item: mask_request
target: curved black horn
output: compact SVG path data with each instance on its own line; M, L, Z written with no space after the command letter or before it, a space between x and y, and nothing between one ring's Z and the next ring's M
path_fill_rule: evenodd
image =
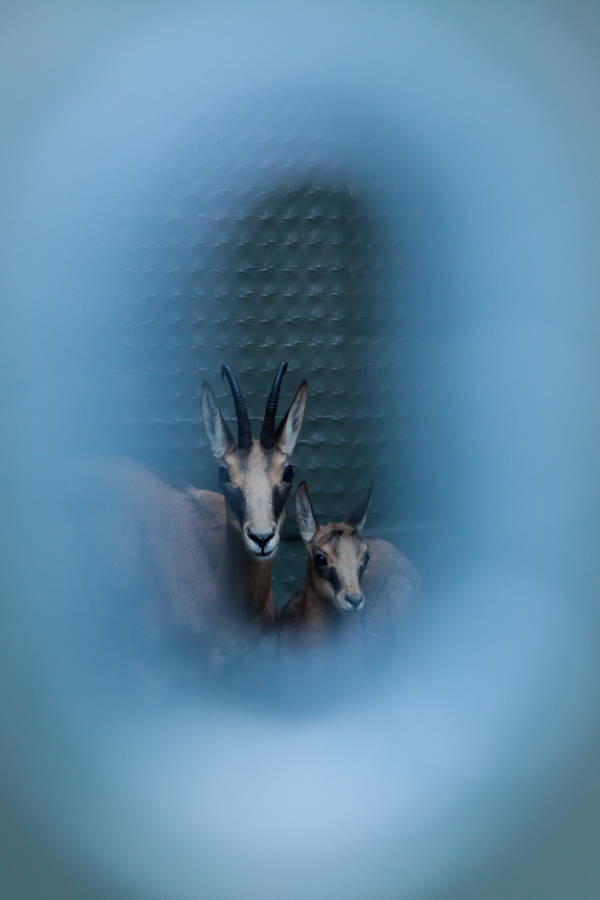
M260 438L260 443L265 449L270 450L274 448L275 422L281 382L284 374L287 368L287 362L283 362L280 366L273 383L267 403Z
M245 401L240 388L228 365L222 365L221 372L223 379L226 376L229 382L234 402L238 424L238 446L242 449L248 449L252 443L252 437L249 419Z

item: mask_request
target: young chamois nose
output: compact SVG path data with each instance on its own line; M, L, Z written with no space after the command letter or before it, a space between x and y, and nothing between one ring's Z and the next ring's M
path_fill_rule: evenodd
M256 534L248 529L247 534L250 540L256 544L260 549L262 554L269 543L275 535L275 531L273 529L271 532L264 534Z

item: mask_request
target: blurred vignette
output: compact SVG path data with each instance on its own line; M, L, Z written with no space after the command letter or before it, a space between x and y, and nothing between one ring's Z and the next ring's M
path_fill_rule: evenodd
M599 824L596 499L598 134L600 14L595 4L356 3L157 3L5 4L2 19L4 374L5 385L2 678L2 893L9 898L399 898L596 898L600 887L597 838ZM243 688L189 685L165 692L160 661L154 700L141 702L127 681L131 620L90 569L81 581L81 536L67 498L84 453L123 454L215 491L216 476L198 406L202 379L216 387L222 362L241 368L252 418L261 417L269 382L286 352L292 352L286 403L303 376L309 381L308 414L296 454L319 513L335 522L375 477L375 501L366 528L404 549L424 577L426 606L415 647L362 693L351 676L339 699L301 710L260 702L251 671ZM307 556L291 538L273 565L288 566L299 587ZM261 691L268 693L275 661L266 646ZM230 422L231 400L223 387L217 398ZM297 305L279 315L278 292ZM281 574L279 603L290 594Z

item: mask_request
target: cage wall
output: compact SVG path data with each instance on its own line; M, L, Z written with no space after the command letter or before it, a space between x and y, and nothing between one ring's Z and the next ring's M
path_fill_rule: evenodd
M413 150L384 120L335 98L317 103L311 95L284 98L250 96L224 110L208 129L194 122L104 223L93 223L105 233L94 242L83 225L84 257L93 269L98 292L90 319L81 335L78 379L89 385L78 441L87 449L126 454L154 466L169 479L184 479L199 487L217 489L215 469L202 422L199 392L203 380L210 380L226 417L232 419L232 401L218 373L224 361L234 369L244 392L257 435L272 377L282 359L289 363L280 405L281 416L302 377L309 381L309 405L294 458L298 482L305 478L323 522L344 519L372 477L376 486L367 529L389 539L427 566L423 544L440 533L444 518L430 486L436 477L437 418L433 410L433 381L421 346L454 315L449 306L433 317L424 235L432 178L421 173ZM280 602L301 582L305 560L290 499L283 544L275 567L275 587Z

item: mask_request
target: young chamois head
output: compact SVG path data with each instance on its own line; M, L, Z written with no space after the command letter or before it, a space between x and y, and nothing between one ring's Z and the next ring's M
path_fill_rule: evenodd
M364 603L361 581L369 560L367 541L361 538L359 533L365 522L372 494L373 482L344 522L319 526L313 510L306 484L302 482L297 489L295 501L297 519L301 536L308 552L308 575L317 598L333 604L341 612L353 612L361 609Z
M307 382L302 381L288 410L279 425L275 427L276 414L281 382L288 365L284 362L280 366L270 392L259 439L253 439L244 397L228 365L222 365L222 376L228 379L232 392L238 423L238 438L235 440L221 413L212 389L205 381L202 387L202 410L204 422L214 455L219 465L218 478L226 500L231 525L238 530L247 549L253 556L265 560L271 558L279 542L281 525L284 519L284 506L291 487L293 473L290 458L300 433L307 397Z

